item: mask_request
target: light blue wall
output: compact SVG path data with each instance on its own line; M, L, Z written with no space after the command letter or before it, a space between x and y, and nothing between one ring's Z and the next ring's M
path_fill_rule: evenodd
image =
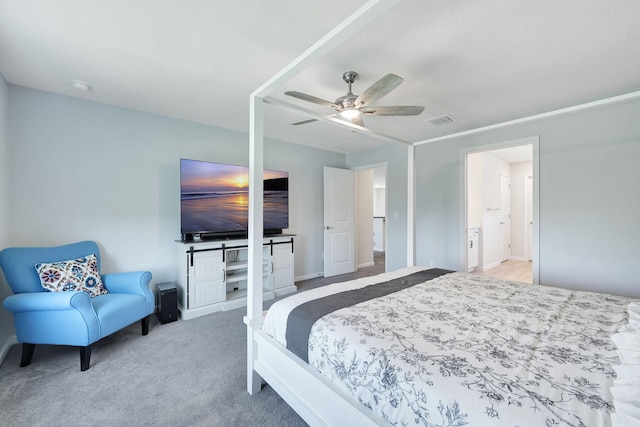
M248 138L247 134L120 108L10 85L9 98L10 197L12 201L9 214L10 228L6 245L55 245L83 239L97 240L101 248L104 272L137 269L150 269L156 283L176 279L177 245L174 241L180 238L179 213L179 158L187 158L235 164L248 164ZM322 272L322 171L324 166L345 167L345 155L267 139L265 146L265 167L290 171L290 232L297 234L295 276L312 276Z
M2 74L0 72L0 202L0 248L5 247L9 240L8 236L10 228L9 211L10 200L9 195L9 158L8 153L9 149L8 130L8 86ZM0 306L0 360L1 362L10 346L15 341L15 335L12 316ZM11 293L2 274L0 274L0 305L5 298Z
M416 241L417 263L423 265L433 258L439 266L459 270L463 265L463 252L460 247L460 180L461 174L460 149L485 145L539 135L539 176L540 284L640 297L640 277L637 272L640 236L640 191L638 187L640 180L640 101L631 101L545 119L471 136L416 146Z
M8 240L7 236L9 228L9 221L8 217L9 211L9 172L8 168L10 163L9 161L8 120L8 86L2 74L0 72L0 199L4 202L0 204L0 246Z
M353 153L347 155L347 164L349 168L356 168L367 166L386 164L386 204L386 216L387 238L386 256L387 270L392 271L407 266L407 225L406 219L407 213L407 183L408 177L407 172L408 146L399 144Z
M534 136L539 136L540 258L540 284L640 297L640 277L637 273L640 236L640 191L637 186L640 181L640 101L629 101L509 127L479 134L416 146L415 153L416 185L415 219L416 223L416 264L429 265L432 260L441 267L462 271L464 263L463 237L461 227L461 181L462 172L461 151ZM407 156L405 147L394 145L381 149L375 149L347 155L348 167L388 163L388 216L396 210L400 220L388 222L390 270L406 265L406 184Z

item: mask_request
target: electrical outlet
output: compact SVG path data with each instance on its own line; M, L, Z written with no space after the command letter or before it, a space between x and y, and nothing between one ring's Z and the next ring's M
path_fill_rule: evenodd
M429 263L430 267L435 267L435 262L434 260L430 260Z

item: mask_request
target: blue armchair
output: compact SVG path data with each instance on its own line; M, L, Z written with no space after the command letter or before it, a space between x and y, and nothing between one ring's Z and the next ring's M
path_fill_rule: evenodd
M82 372L90 368L91 344L139 320L142 327L142 335L147 335L150 315L155 311L154 297L149 286L152 275L147 271L108 274L100 275L105 288L110 293L93 297L82 291L46 292L41 283L41 279L34 265L40 263L50 263L71 260L95 254L99 272L100 258L98 245L90 240L56 247L22 247L8 248L0 251L0 265L7 281L14 294L6 298L3 305L13 315L18 342L23 343L20 367L30 365L36 344L45 344L79 346Z

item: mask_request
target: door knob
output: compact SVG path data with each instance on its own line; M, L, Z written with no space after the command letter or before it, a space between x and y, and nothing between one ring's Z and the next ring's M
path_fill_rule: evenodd
M335 227L329 226L324 226L324 230L325 228L326 230L334 228Z

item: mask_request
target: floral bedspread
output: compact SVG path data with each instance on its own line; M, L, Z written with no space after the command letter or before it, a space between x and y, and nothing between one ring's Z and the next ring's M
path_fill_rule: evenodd
M616 374L612 368L619 360L610 336L627 323L627 306L634 299L534 285L517 284L461 273L452 273L395 293L334 312L323 317L313 325L309 339L309 364L394 426L609 426L613 404L609 389Z

